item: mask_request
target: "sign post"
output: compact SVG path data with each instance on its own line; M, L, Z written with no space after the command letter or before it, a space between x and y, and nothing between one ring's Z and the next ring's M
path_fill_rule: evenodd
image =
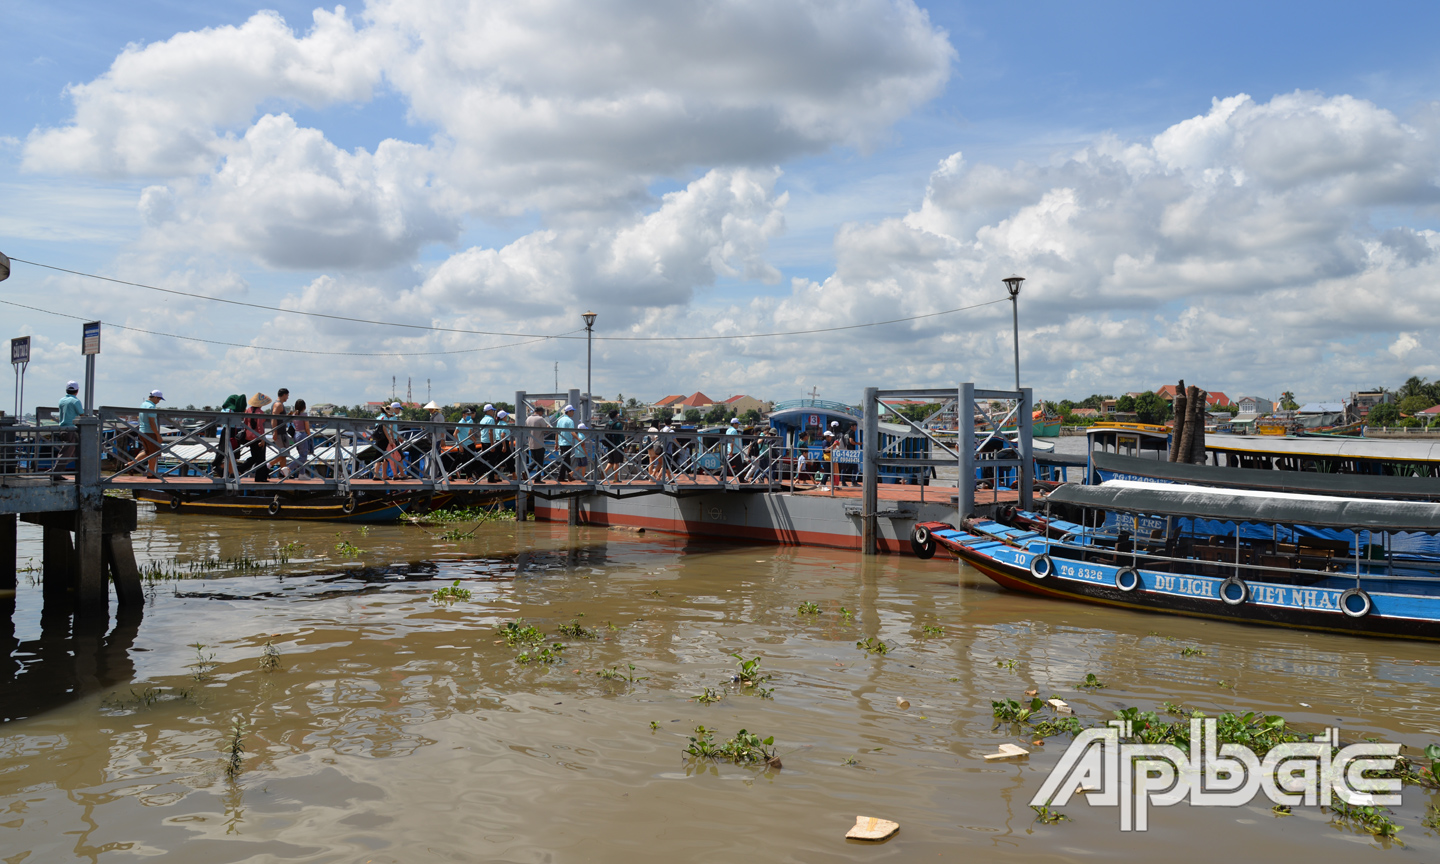
M23 398L24 374L30 360L30 336L12 338L10 342L11 352L11 360L16 376L15 405L15 415L18 421L23 422Z
M97 321L82 324L82 353L85 357L86 365L85 369L84 408L86 415L95 411L94 396L95 358L100 352L101 338L101 322Z

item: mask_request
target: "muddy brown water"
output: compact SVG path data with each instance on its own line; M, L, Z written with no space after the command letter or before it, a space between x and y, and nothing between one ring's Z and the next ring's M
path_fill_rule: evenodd
M1279 713L1308 729L1338 724L1347 738L1374 736L1416 748L1438 742L1436 645L1346 638L1114 611L1007 593L953 561L863 557L835 550L711 544L563 525L494 523L455 543L413 526L358 527L216 519L145 512L135 545L146 560L181 566L203 559L272 558L283 543L305 544L288 564L243 575L155 582L141 620L111 620L109 633L68 634L69 621L42 619L39 587L22 575L1 683L0 861L15 862L158 860L304 862L555 861L1138 861L1436 859L1440 836L1421 824L1432 793L1407 786L1398 843L1382 843L1308 807L1278 819L1263 796L1243 808L1156 808L1146 834L1121 834L1117 810L1070 802L1071 822L1041 825L1027 804L1065 748L1062 735L1019 762L985 763L999 742L1030 743L994 726L990 702L1034 688L1067 700L1087 723L1107 719L1121 706L1158 710L1166 700L1205 710ZM742 728L776 739L782 770L688 762L681 752L700 723L724 740ZM521 617L550 634L572 618L601 633L597 640L568 639L559 666L520 665L494 629ZM730 653L761 657L772 700L735 691L713 705L689 697L726 684L737 666ZM859 814L899 821L901 833L879 846L842 838ZM223 770L234 718L245 721L242 769L232 781ZM471 599L437 606L429 592L458 579ZM596 671L633 663L639 682L605 682ZM889 655L869 656L855 646L868 636L888 643ZM343 538L364 551L361 570L334 547ZM20 559L39 558L39 535L23 533ZM280 649L279 669L260 668L266 641ZM1074 687L1090 672L1109 685L1091 693ZM806 600L822 607L816 617L795 614Z

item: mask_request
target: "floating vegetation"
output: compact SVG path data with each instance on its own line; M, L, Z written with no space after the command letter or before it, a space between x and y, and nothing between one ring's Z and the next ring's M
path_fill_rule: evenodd
M715 744L714 731L702 725L696 727L694 736L689 737L690 743L683 751L692 758L716 761L727 760L739 764L752 764L763 763L772 767L780 767L780 762L773 748L774 740L773 736L762 739L757 735L742 729L723 744Z
M841 606L839 612L841 618L841 622L847 624L853 622L853 613L845 607Z
M1180 656L1184 657L1205 656L1205 651L1195 646L1184 646L1180 651Z
M1076 685L1077 689L1083 689L1094 690L1104 688L1108 686L1093 673L1087 673L1084 680Z
M714 690L706 686L701 694L690 697L691 700L699 702L701 704L710 704L721 701L726 694L721 690Z
M228 750L228 754L224 768L226 775L233 780L241 772L244 749L243 739L247 728L247 724L244 718L237 716L233 720Z
M1432 783L1440 783L1440 745L1432 745L1425 746L1424 752L1425 758L1429 760L1430 764L1428 768L1430 777Z
M565 645L561 643L557 643L530 649L520 654L515 658L516 662L523 665L533 663L545 665L553 665L561 662Z
M1013 672L1019 665L1017 660L1013 658L1001 658L996 660L995 665L999 668L1006 669Z
M1084 731L1084 726L1077 718L1070 716L1068 717L1048 718L1033 724L1033 731L1035 735L1042 738L1065 734L1077 735Z
M851 756L842 761L842 766L849 767L857 766L861 763L859 759L853 756Z
M370 530L370 526L366 525L360 525L357 529L359 534L363 538L369 536Z
M797 615L820 615L821 609L819 605L811 601L807 601L800 603L797 607Z
M129 689L130 699L115 695L101 701L102 708L124 711L148 708L160 702L184 700L191 696L191 691L177 688L152 688L148 687L141 690Z
M1030 805L1031 809L1036 813L1036 821L1046 824L1056 824L1063 821L1071 821L1070 817L1056 810L1051 809L1048 803L1041 805Z
M364 550L356 546L347 539L342 538L334 546L335 550L341 555L348 558L360 557L364 554ZM337 532L336 537L342 537Z
M1397 825L1388 815L1391 811L1381 806L1348 804L1334 798L1329 808L1338 820L1347 821L1359 828L1373 835L1383 837L1394 837L1404 826Z
M577 618L559 626L558 631L561 635L575 639L599 639L599 633L592 629L588 629L581 625Z
M739 653L733 653L729 655L738 661L738 668L733 679L747 688L756 687L771 679L771 674L762 674L760 670L761 658L757 656L747 661Z
M468 531L457 528L450 529L438 535L439 539L450 541L458 541L472 539L478 530L478 525Z
M430 600L437 603L449 603L459 600L469 601L471 597L471 590L460 587L460 580L456 579L451 585L442 587L431 593Z
M922 628L922 637L936 637L944 635L944 628L936 625L924 625Z
M273 641L267 640L264 644L261 657L259 663L261 669L265 671L274 671L280 669L280 659L281 655L279 650L273 643Z
M1292 809L1289 805L1281 804L1276 804L1271 808L1273 814L1278 817L1288 816L1292 815Z
M628 671L623 671L617 666L612 667L598 671L596 675L604 680L622 681L630 684L634 684L648 679L648 676L635 676L636 666L627 662ZM652 722L652 727L657 728Z
M1026 721L1034 714L1043 708L1044 702L1037 696L1032 698L1028 705L1024 705L1012 699L1004 699L992 702L992 711L995 718L1002 722L1021 723Z
M496 632L501 636L509 647L514 647L540 644L544 642L544 634L537 628L524 622L524 618L504 623Z
M1421 820L1422 826L1435 830L1440 830L1440 806L1431 803L1428 807L1426 815Z
M477 506L470 508L448 508L433 510L425 515L428 520L439 522L476 522L483 523L499 521L513 521L514 513L498 506L490 507Z
M864 639L856 642L856 647L870 654L881 655L888 654L890 647L883 641L868 636Z
M290 541L281 545L277 550L277 563L282 565L288 564L291 559L298 556L305 548L305 544L295 541Z
M658 722L651 720L649 726L652 732L659 730L659 726Z
M149 562L139 567L139 574L142 581L153 584L157 582L207 578L222 573L255 573L277 569L289 562L296 548L304 548L299 544L291 543L280 547L274 560L253 558L243 554L225 559L213 558L191 560L183 563L173 559L167 562Z
M204 650L206 646L202 643L197 642L189 646L196 650L196 661L184 667L192 670L192 676L196 682L203 682L209 680L214 670L218 665L213 652L208 653Z

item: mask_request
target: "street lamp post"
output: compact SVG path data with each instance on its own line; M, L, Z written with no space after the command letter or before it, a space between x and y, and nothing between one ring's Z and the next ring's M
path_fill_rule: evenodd
M593 326L597 315L593 312L588 311L582 315L585 324L587 335L587 364L586 399L583 411L583 416L587 424L591 424L591 407L593 403L592 376L592 364Z
M1018 337L1018 298L1024 278L1014 275L1004 279L1012 304L1012 314L1015 364L1015 390L1020 391L1020 371Z

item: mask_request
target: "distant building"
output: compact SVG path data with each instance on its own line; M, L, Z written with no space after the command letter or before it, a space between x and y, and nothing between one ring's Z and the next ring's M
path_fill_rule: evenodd
M1101 415L1099 409L1087 408L1074 408L1070 413L1074 416L1089 418L1095 418Z
M1356 422L1364 420L1376 405L1397 402L1395 394L1387 391L1373 391L1351 392L1349 404L1346 410L1348 422Z
M1206 391L1206 402L1209 407L1229 406L1232 400L1222 391ZM1173 402L1177 394L1177 385L1164 385L1153 392L1166 402Z
M766 410L766 404L760 400L747 395L737 395L725 400L723 404L737 415L743 415L752 410L762 413Z
M667 397L653 404L653 409L667 408L680 413L690 410L706 410L716 405L715 401L701 392L697 392L687 397L676 395Z
M1102 400L1100 411L1102 414L1111 415L1117 413L1117 408L1118 400L1114 399Z
M1245 415L1267 415L1273 412L1275 406L1272 401L1257 397L1243 397L1238 401L1239 413Z

